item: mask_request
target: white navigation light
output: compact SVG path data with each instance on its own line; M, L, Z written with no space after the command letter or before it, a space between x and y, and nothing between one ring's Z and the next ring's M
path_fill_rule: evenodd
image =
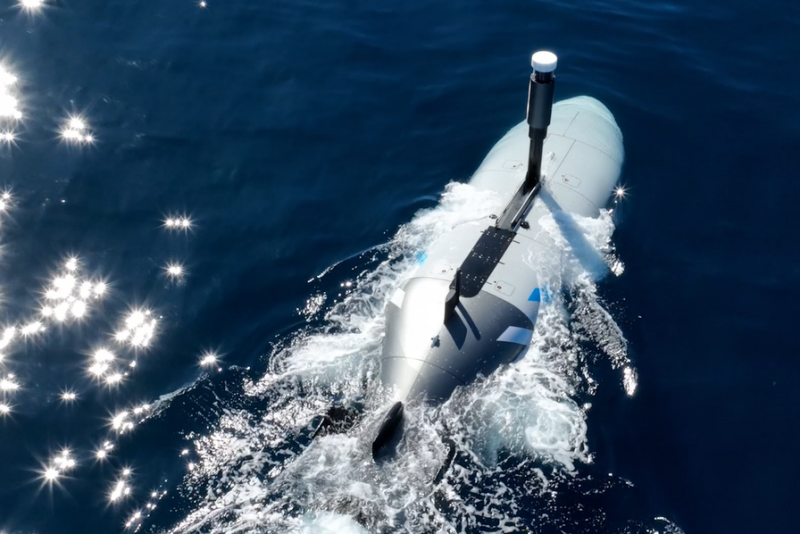
M552 72L556 69L557 63L557 56L553 53L549 51L538 51L532 55L531 64L535 72Z

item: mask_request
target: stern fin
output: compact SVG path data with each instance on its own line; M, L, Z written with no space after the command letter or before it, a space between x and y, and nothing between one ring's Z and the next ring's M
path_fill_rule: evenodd
M373 459L377 456L383 447L390 441L402 419L404 409L402 401L397 401L390 409L387 413L377 435L372 445Z

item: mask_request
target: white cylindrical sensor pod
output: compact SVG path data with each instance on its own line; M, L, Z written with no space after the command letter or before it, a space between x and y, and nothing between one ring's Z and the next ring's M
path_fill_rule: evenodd
M531 61L531 65L534 71L543 73L552 72L556 69L557 63L557 56L553 53L549 51L538 51L532 55Z

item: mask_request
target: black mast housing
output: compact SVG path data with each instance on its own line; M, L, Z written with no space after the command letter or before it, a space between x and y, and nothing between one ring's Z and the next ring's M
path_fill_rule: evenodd
M535 70L530 76L528 97L527 120L529 127L529 137L531 141L529 152L528 166L523 191L526 194L534 189L539 182L541 174L541 166L543 155L543 144L547 134L547 129L550 124L554 94L555 76L553 72L539 72Z
M516 232L539 189L541 176L541 170L543 155L543 146L551 119L555 85L555 77L554 72L557 62L557 57L552 52L540 51L532 55L531 63L533 70L529 80L527 115L530 142L527 171L525 179L497 221L496 228Z

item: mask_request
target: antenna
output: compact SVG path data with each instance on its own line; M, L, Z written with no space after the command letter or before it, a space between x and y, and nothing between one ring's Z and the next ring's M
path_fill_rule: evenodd
M555 80L554 72L557 65L557 57L554 53L547 51L540 51L533 54L531 60L533 71L530 77L529 86L527 115L530 143L527 173L524 181L498 219L496 227L503 230L516 231L539 189L540 183L544 141L547 135L547 129L550 124L552 110Z
M540 182L543 145L551 118L555 81L554 71L557 65L557 57L554 53L547 51L539 51L532 55L531 63L533 71L530 77L528 98L527 119L529 130L530 146L527 173L524 184L523 191L526 195Z

